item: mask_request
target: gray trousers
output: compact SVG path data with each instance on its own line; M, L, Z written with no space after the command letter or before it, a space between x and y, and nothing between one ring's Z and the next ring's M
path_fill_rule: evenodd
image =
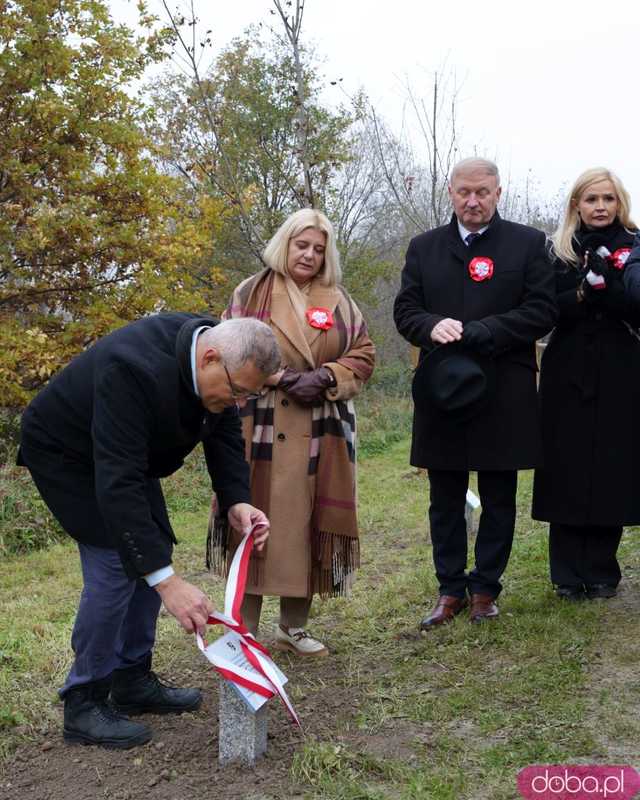
M97 681L110 676L114 670L127 668L149 661L155 640L156 625L161 603L160 594L142 579L132 580L125 574L117 550L78 543L84 583L71 641L75 659L63 687L58 691L62 698L72 687Z

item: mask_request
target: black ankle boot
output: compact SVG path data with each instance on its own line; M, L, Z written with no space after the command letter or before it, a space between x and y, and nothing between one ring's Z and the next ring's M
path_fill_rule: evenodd
M111 701L117 709L128 714L151 713L161 714L170 713L179 713L196 710L201 704L202 698L200 690L191 688L179 688L166 685L161 682L153 671L149 670L150 662L114 672L111 688Z
M71 689L64 695L64 723L63 738L67 743L93 745L116 749L127 749L147 743L152 737L152 732L147 726L129 720L123 715L116 712L108 702L108 696L111 683L111 678L105 680L78 686Z

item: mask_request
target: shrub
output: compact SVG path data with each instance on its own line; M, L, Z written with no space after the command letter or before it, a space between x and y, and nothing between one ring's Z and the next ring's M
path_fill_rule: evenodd
M7 464L14 464L19 440L20 428L20 411L16 409L6 408L0 408L0 465Z
M64 532L41 499L28 471L9 464L0 465L0 554L17 554L45 547L54 542L66 538Z

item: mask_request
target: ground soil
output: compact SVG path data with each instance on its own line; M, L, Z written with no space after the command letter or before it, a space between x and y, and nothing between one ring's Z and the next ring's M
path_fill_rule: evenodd
M184 655L188 668L175 663L170 682L179 685L197 685L203 688L204 702L198 712L179 716L146 715L138 719L151 725L154 736L148 745L125 751L66 745L61 738L62 710L61 704L59 729L42 730L37 743L23 746L15 752L0 780L0 798L8 800L94 800L99 797L114 800L202 800L219 797L252 800L302 797L305 788L293 786L290 769L294 754L305 740L305 729L312 726L314 735L326 740L336 728L336 719L357 714L358 693L337 690L333 683L336 665L331 657L301 664L280 653L275 658L295 686L299 672L322 688L299 697L295 704L303 723L303 733L291 724L283 707L274 699L269 702L268 752L254 768L218 767L218 678L203 659L202 668L195 670L191 652Z
M267 755L252 768L232 767L220 768L218 761L218 676L191 645L174 649L169 678L174 685L200 686L205 698L198 712L179 716L144 716L153 729L153 740L146 746L125 751L66 745L62 739L62 704L58 704L58 722L41 730L35 742L29 730L28 742L17 748L0 772L0 800L205 800L273 800L300 800L309 794L309 787L292 776L292 763L305 744L334 742L352 752L368 754L375 758L394 758L409 764L416 760L416 741L427 747L434 734L429 723L417 725L399 715L386 720L374 730L363 731L358 724L359 710L368 704L367 685L374 677L377 688L384 687L391 665L379 660L368 667L366 680L349 679L350 655L333 647L329 658L300 660L272 650L279 665L289 678L292 696L304 730L294 728L281 704L274 699L269 702L269 734ZM596 739L602 751L593 754L597 761L632 764L638 760L634 731L617 729L618 722L637 719L640 707L631 705L626 688L640 686L636 668L640 654L637 621L640 610L640 569L627 565L619 597L606 602L612 625L606 626L589 665L588 717L598 729ZM396 633L396 657L403 658L422 645L414 626ZM477 742L478 732L471 723L466 725L457 720L450 735ZM620 702L616 708L602 709L600 697L603 690ZM383 579L383 568L375 576L364 577L372 590ZM331 622L325 619L320 627L329 644L332 640ZM626 657L622 662L619 655L623 642ZM263 636L264 644L273 647L269 636ZM433 691L427 680L424 691Z

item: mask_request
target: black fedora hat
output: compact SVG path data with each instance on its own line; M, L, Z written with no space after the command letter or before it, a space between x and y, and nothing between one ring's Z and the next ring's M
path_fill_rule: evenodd
M415 372L412 384L412 397L417 408L428 408L456 421L467 421L477 415L488 403L493 393L495 384L495 364L492 359L480 355L466 347L460 341L437 346L422 359Z

